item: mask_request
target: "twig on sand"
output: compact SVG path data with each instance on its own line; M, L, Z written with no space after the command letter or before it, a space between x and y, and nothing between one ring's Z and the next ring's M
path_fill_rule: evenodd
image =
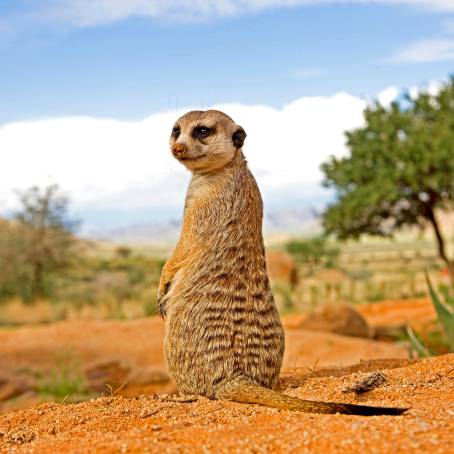
M169 402L184 403L188 403L195 402L198 400L198 396L194 395L184 396L162 394L164 395L157 396L157 399L161 401Z
M316 361L315 361L313 366L312 367L308 366L308 370L311 372L315 372L317 370L320 359L316 359Z
M379 371L369 374L364 378L343 389L342 392L346 393L350 392L354 392L357 394L359 394L367 392L382 385L387 379L385 375Z
M144 410L140 415L141 418L145 418L144 419L156 414L161 411L162 407L155 409L150 411Z
M220 410L225 408L221 403L218 407L207 411L203 413L200 413L192 415L192 417L196 417L205 416L209 414Z
M110 397L114 396L116 394L124 388L129 382L130 381L127 381L125 382L115 390L113 390L113 388L110 384L106 383L105 386L109 388L110 392Z

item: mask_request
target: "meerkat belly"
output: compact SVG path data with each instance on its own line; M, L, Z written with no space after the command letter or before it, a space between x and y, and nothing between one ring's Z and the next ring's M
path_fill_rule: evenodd
M166 322L165 351L168 368L180 391L187 394L199 394L214 398L218 389L230 381L240 377L246 378L257 384L271 388L276 384L281 366L284 347L283 329L270 292L262 301L254 302L253 297L243 296L239 298L227 294L220 289L205 293L202 289L181 293L170 298Z

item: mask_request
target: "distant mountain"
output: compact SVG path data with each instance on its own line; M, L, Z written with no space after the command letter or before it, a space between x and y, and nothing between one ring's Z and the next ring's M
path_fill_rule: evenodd
M92 239L121 244L139 244L162 245L167 245L175 242L178 237L181 225L180 221L171 218L171 220L152 223L145 223L111 229L99 230L91 232L87 236Z
M119 244L139 244L162 245L173 244L177 239L180 231L181 221L176 219L169 219L171 220L152 223L144 223L118 228L93 231L86 236L92 239L106 241ZM264 233L265 237L273 237L277 235L301 234L318 233L320 230L319 222L316 216L312 209L307 207L291 208L274 209L264 214Z
M320 229L319 215L314 211L314 209L308 206L304 206L299 208L290 208L274 209L268 213L265 209L264 218L264 235L266 236L278 234L301 234L318 233Z

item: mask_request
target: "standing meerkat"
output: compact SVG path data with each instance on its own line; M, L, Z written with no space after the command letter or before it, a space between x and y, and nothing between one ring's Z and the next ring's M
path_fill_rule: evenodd
M255 180L248 168L241 149L247 134L230 117L218 110L191 111L178 119L173 128L170 140L171 150L175 158L193 173L187 192L181 236L172 255L164 265L159 286L158 298L161 314L165 320L165 355L169 371L181 393L202 395L212 399L223 399L305 412L358 414L362 415L401 414L405 409L375 407L301 400L273 390L278 381L284 350L284 334L267 275L262 232L262 199Z

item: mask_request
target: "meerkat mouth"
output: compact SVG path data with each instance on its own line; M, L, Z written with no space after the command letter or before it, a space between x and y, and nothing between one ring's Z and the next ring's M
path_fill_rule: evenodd
M194 161L198 160L207 156L206 154L202 154L194 157L179 157L178 159L181 161Z

